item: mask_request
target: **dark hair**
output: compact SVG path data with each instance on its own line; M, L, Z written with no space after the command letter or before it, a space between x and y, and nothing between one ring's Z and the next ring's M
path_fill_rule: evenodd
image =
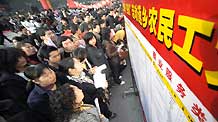
M110 34L111 30L108 28L103 28L101 33L102 37L102 40L105 40L110 41Z
M106 21L102 19L100 19L99 22L100 25L106 23Z
M87 12L84 16L85 19L87 16L90 17L90 14L88 13Z
M19 30L20 29L19 31L21 31L26 28L24 26L20 26Z
M33 80L40 77L42 74L44 69L48 68L46 65L42 64L38 64L34 66L32 66L26 67L28 68L24 71L24 75L28 78L32 80Z
M45 36L45 29L41 28L37 30L36 33L38 36Z
M80 62L84 60L86 57L87 59L87 53L85 48L78 48L76 49L72 52L73 56L73 58L79 59L80 61Z
M45 46L42 46L39 50L37 55L40 61L44 63L46 61L43 59L49 59L49 56L50 52L58 50L56 47L44 45Z
M78 31L79 26L78 25L72 24L70 28L71 28L71 33L74 34Z
M45 32L51 30L47 28L39 28L36 33L36 35L41 36L45 36Z
M67 36L62 36L58 38L58 42L57 43L58 47L63 47L62 43L68 39L72 41L73 43L73 39Z
M13 40L17 40L15 41L20 42L24 39L23 38L19 36L16 36L11 39Z
M92 27L92 29L94 29L98 26L97 25L101 26L97 23L99 22L93 22Z
M26 43L28 43L32 45L33 46L35 45L31 43L33 42L29 41L31 40L25 39L22 41L17 43L16 48L20 49L25 46Z
M70 15L69 19L70 17L70 20L75 18L76 17L78 16L71 14L73 15Z
M0 51L0 60L1 64L0 69L1 70L11 73L15 73L16 71L16 66L18 62L18 59L21 57L26 57L25 53L21 50L13 47L9 47L5 48L2 48Z
M1 63L0 67L0 71L5 71L7 67L8 66L4 66L7 64L7 51L5 49L1 49L0 47L0 65Z
M94 37L95 37L93 33L91 32L87 32L83 37L83 38L87 45L88 43L89 45L89 41Z
M68 74L68 69L70 68L74 68L74 61L71 57L67 57L69 58L66 58L60 61L59 64L59 70L67 74Z
M67 22L68 23L69 23L67 18L64 17L60 19L63 20Z
M110 12L115 10L112 8L109 9Z
M50 103L50 107L52 111L53 115L55 119L53 120L56 122L69 122L70 119L74 109L73 105L75 105L75 103L76 97L72 87L69 86L71 85L67 83L57 89L56 91L52 92L50 96L49 97Z

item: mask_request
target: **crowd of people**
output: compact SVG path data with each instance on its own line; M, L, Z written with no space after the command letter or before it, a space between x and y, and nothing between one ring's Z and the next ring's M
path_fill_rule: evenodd
M122 7L119 2L109 7L94 9L69 9L45 10L36 12L16 13L12 16L2 19L0 26L0 115L0 121L17 122L107 122L117 116L116 112L112 112L109 107L110 102L111 90L113 86L123 85L126 83L122 79L121 72L126 68L126 58L128 55L128 50L126 45L124 23L124 19L121 11ZM5 30L19 34L11 39L4 35Z

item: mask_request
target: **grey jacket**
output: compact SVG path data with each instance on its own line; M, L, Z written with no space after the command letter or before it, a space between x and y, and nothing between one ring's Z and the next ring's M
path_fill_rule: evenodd
M71 118L70 121L71 122L109 122L109 121L108 119L104 117L100 119L99 115L96 108L94 106L85 104L83 106L87 108L87 109L84 110L80 112L74 113L73 113Z

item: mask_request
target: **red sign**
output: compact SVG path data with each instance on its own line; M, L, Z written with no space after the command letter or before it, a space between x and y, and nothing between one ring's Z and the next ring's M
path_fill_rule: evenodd
M216 4L218 2L215 0L206 1L200 0L188 0L190 1L178 0L174 1L170 0L159 1L155 0L123 0L123 8L125 13L128 18L138 29L155 48L159 54L163 57L172 68L182 79L196 96L215 118L218 118L218 50L218 8ZM199 120L204 121L205 119L199 108L195 105L193 108L193 112L199 116ZM178 93L179 91L184 98L185 96L185 91L182 86L178 84ZM169 69L166 73L169 79L171 79L172 75ZM163 66L161 65L161 61L159 61L159 67ZM152 56L156 58L156 53Z
M109 6L113 3L109 0L104 0L94 3L96 4L89 5L85 5L77 2L73 0L67 0L67 6L70 8L100 8L105 6Z

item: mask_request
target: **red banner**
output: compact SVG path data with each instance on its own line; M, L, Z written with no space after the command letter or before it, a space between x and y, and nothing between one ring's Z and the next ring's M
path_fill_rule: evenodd
M178 0L174 1L170 0L166 0L162 1L158 0L123 0L123 7L126 16L138 29L155 48L159 54L163 57L176 73L177 73L196 96L215 118L218 118L218 24L218 8L216 4L218 2L215 0L206 1L200 0L188 0L190 1ZM185 94L182 88L181 84L178 84L178 93L182 94L185 98ZM198 108L198 105L194 104L193 108ZM196 111L192 111L196 116Z
M42 4L43 9L48 10L48 9L52 9L52 7L49 0L40 0L41 6Z
M76 2L73 0L67 0L67 6L70 8L100 8L106 6L110 6L112 4L110 0L104 0L97 2L94 4L90 5L86 5Z

